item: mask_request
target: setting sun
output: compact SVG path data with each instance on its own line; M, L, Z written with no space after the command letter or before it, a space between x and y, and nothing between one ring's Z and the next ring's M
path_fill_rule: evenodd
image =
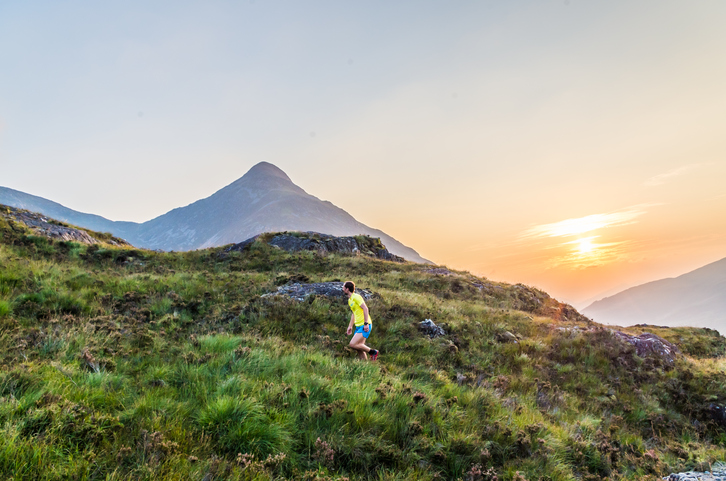
M592 242L592 237L588 238L587 238L579 240L579 247L578 249L580 253L585 254L590 253L595 247Z

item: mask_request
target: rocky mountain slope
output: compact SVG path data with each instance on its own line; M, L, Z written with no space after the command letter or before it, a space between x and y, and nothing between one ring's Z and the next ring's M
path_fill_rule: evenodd
M138 247L153 249L184 251L236 243L265 232L290 231L312 231L338 236L346 236L363 234L380 238L391 252L413 262L428 262L415 251L383 232L360 223L348 213L329 202L320 200L293 183L283 171L268 162L261 162L253 167L241 178L210 196L141 224L129 222L113 222L99 216L80 213L44 199L5 188L0 188L0 203L39 212L70 223L99 231L108 231Z
M663 279L631 288L617 294L595 302L581 312L598 322L618 325L649 324L671 326L687 326L708 327L726 334L726 258L720 260L675 278Z
M107 244L113 246L123 246L132 247L122 239L114 237L107 233L96 232L86 229L78 228L45 216L41 214L0 204L0 221L6 226L12 225L15 230L26 231L35 235L56 240L92 245L97 244Z

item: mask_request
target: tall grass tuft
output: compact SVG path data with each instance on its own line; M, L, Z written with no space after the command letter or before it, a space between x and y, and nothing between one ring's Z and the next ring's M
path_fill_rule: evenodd
M12 313L12 306L10 302L6 300L0 300L0 318L6 317Z
M210 402L199 414L197 421L200 427L215 440L221 451L231 455L239 453L250 453L264 458L269 455L284 452L291 446L292 436L288 427L266 414L261 404L253 399L234 398L229 396L222 396Z

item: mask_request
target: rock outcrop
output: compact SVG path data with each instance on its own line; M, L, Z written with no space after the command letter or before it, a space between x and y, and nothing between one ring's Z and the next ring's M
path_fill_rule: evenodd
M508 331L503 331L495 334L495 339L500 343L515 343L515 344L519 342L519 338L514 334Z
M434 338L446 335L446 333L442 327L438 326L430 319L425 319L424 321L420 322L418 327L421 332L429 337L433 339Z
M566 333L571 336L583 335L587 336L591 336L591 342L595 342L598 338L601 340L596 342L603 342L601 337L597 335L604 332L610 334L615 340L633 347L632 353L644 359L648 358L659 360L664 366L673 366L677 358L682 355L681 350L674 344L652 333L643 333L637 336L611 329L607 329L597 325L583 327L579 326L563 327L559 327L552 325L555 331ZM714 416L718 416L718 412L714 410ZM726 413L723 418L726 420Z
M636 353L641 358L651 357L656 357L662 360L668 365L672 365L681 353L677 346L658 336L650 333L644 333L638 336L631 335L618 331L613 331L613 335L625 342L635 347Z
M342 290L343 282L325 282L323 283L311 283L307 284L301 283L294 283L285 285L278 288L276 292L266 294L262 297L276 296L280 295L289 297L298 301L302 301L308 296L313 295L324 296L334 298L343 298L345 296ZM356 289L356 293L360 294L365 300L369 300L374 296L371 291L364 289Z
M715 462L711 468L711 471L693 471L678 473L674 473L662 479L665 481L726 481L726 463L722 462Z
M337 253L351 255L361 254L385 260L404 263L404 259L389 252L379 239L362 235L341 237L312 232L284 232L271 234L261 234L229 247L225 252L238 251L243 251L256 241L261 241L289 252L312 251L322 254Z

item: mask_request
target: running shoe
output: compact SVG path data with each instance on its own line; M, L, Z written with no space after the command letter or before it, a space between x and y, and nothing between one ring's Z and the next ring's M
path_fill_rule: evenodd
M369 353L371 360L372 361L376 361L378 357L379 353L379 351L374 349L370 349Z

